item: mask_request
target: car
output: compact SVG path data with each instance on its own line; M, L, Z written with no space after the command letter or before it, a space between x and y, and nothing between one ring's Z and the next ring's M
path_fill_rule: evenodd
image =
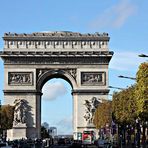
M66 142L65 138L59 138L58 143L58 145L65 145L66 143Z
M9 147L7 142L1 142L0 144L0 148L11 148L10 145Z
M105 147L105 143L106 143L105 139L98 139L98 148L104 148Z
M71 140L67 138L65 140L66 145L67 144L71 144Z

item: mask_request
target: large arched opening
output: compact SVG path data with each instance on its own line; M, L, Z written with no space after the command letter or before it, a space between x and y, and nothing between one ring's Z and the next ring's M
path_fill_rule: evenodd
M58 78L53 78L51 79L45 83L42 89L42 93L43 93L41 100L41 125L48 125L49 133L51 136L62 135L72 135L73 133L73 127L72 123L73 113L73 105L72 93L71 95L72 88L70 84L66 81L64 79Z
M49 129L51 125L53 127L57 127L57 134L73 134L73 120L74 114L73 110L74 106L72 93L71 92L78 87L75 80L69 73L64 70L60 70L54 69L56 70L51 69L53 70L46 70L42 72L40 72L39 78L37 84L37 90L42 93L41 94L39 100L41 100L37 103L39 108L40 108L40 111L37 112L38 121L38 132L40 135L41 124L46 121L49 125ZM62 94L66 93L63 91L67 91L67 96L62 95L67 98L63 99L65 98L61 98L60 93ZM48 114L51 110L51 114L50 114L53 118L50 120L51 119L47 119ZM50 111L50 107L48 107L49 103L52 108ZM45 98L49 96L54 98ZM52 106L52 103L54 103L56 104ZM44 118L45 111L46 113L45 117ZM64 129L66 130L67 128L67 131L64 131ZM58 108L58 111L55 110ZM55 87L59 87L59 91L58 88ZM53 88L54 86L55 88L55 89ZM52 91L54 92L49 92ZM47 108L49 109L44 109ZM61 109L62 111L59 110ZM48 121L50 122L49 124ZM64 126L65 123L65 128ZM68 103L67 101L68 99ZM59 115L59 119L58 117Z

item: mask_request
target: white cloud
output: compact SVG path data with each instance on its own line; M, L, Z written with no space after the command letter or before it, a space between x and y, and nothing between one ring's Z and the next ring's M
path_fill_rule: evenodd
M46 100L54 100L58 98L59 97L63 96L67 93L67 89L63 83L59 81L58 82L48 83L45 84L43 88L43 97L42 98Z
M130 3L129 0L121 0L119 3L111 7L104 10L104 12L102 12L102 14L97 17L93 22L91 22L90 26L94 28L110 27L117 28L118 28L124 25L124 24L130 16L132 16L136 11L136 7L135 5Z
M57 127L58 134L63 135L68 134L72 134L73 133L72 122L72 117L66 117L62 119L56 123L56 127Z
M131 71L133 69L137 69L140 64L141 63L146 61L146 59L138 57L139 52L115 52L112 58L109 67L110 65L110 68L123 71L125 70L127 71Z

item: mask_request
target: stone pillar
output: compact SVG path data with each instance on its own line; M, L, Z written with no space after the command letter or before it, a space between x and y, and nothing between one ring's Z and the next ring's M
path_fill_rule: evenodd
M41 138L41 94L37 94L36 99L36 126L37 138Z
M101 101L103 100L107 100L107 95L101 95L99 91L97 90L93 91L89 90L73 90L73 115L74 139L77 140L77 134L79 133L83 133L83 131L94 131L96 134L97 136L97 131L95 125L93 123L94 116L95 110L98 104L103 102Z

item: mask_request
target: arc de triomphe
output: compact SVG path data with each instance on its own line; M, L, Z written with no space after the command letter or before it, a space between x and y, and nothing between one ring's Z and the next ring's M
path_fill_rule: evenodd
M75 32L68 32L64 31L62 32L40 32L28 34L5 33L3 38L4 42L4 49L0 53L0 55L4 62L4 98L6 104L15 105L15 111L13 129L8 132L9 136L13 139L26 137L31 138L40 138L41 114L41 104L42 88L47 81L53 78L62 78L70 83L72 87L73 105L73 128L75 140L77 132L82 132L85 130L89 130L94 129L93 123L93 117L96 105L100 100L108 98L108 66L113 54L108 48L109 37L107 33L99 34L100 33L88 34L83 34Z

